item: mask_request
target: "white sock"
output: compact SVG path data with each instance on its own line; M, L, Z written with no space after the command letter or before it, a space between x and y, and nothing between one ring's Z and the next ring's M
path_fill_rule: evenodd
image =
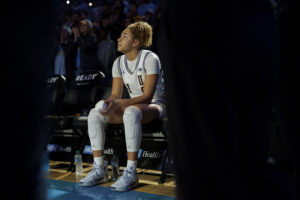
M104 156L99 156L101 157L94 157L94 162L97 164L95 165L99 165L103 166L104 164Z
M127 160L127 167L125 167L131 171L135 171L136 169L137 163L136 159L135 161L129 160Z

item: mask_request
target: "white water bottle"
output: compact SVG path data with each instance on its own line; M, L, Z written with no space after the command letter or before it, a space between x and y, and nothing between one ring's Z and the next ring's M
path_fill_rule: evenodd
M79 151L76 151L74 159L76 174L77 175L78 175L82 174L83 170L83 167L82 156Z
M119 175L119 166L118 157L115 155L114 155L111 160L112 174L112 180L114 181L118 179Z
M102 100L100 101L95 105L95 109L100 112L106 109L107 108L107 104Z

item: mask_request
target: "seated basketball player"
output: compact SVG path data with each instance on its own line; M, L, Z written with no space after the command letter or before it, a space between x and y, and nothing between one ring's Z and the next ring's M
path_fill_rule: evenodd
M107 105L106 109L101 111L97 106L101 101L97 103L95 108L91 110L88 119L88 131L93 153L94 161L94 166L92 171L78 183L83 186L90 186L109 181L103 166L104 160L105 123L118 124L124 124L126 144L128 158L127 165L122 176L110 187L116 191L126 191L131 189L138 184L138 179L136 170L137 162L137 157L141 142L142 134L142 129L141 124L149 122L157 118L161 118L165 116L164 95L164 89L160 61L157 55L150 51L144 49L152 45L152 29L150 25L145 22L137 22L130 25L122 32L118 42L118 50L124 54L117 58L113 64L112 73L113 79L111 96L103 102ZM130 99L121 99L123 87L124 83L130 95Z

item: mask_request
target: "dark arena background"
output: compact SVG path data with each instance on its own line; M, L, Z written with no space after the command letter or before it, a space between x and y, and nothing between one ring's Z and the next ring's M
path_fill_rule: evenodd
M299 160L299 132L294 119L288 113L298 113L288 94L288 82L299 79L288 76L293 72L292 66L299 66L297 39L299 35L299 9L297 0L252 0L228 1L212 0L208 1L156 0L94 0L8 1L3 3L1 38L3 60L1 82L3 117L2 164L5 169L2 180L5 187L3 196L7 199L50 200L108 200L112 199L127 200L195 200L273 200L277 199L292 200L300 199ZM132 190L125 192L116 192L111 190L113 170L112 161L117 159L121 176L126 166L127 158L124 129L123 125L107 124L105 128L105 141L104 154L108 167L109 182L91 187L81 187L77 182L93 169L93 155L88 133L87 121L90 110L94 108L97 102L110 96L112 88L112 66L115 59L122 55L116 48L121 33L128 25L138 21L146 21L153 28L153 41L149 49L157 54L161 62L165 87L167 117L142 124L142 142L138 152L137 169L139 184ZM94 39L88 44L77 46L72 43L75 35L74 30L82 20L90 20ZM83 173L76 176L74 161L76 150L81 153L83 161ZM121 98L130 98L125 85Z

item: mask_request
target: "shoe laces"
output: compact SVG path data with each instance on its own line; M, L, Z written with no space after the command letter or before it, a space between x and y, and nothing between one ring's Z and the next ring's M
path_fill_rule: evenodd
M128 169L125 169L122 176L118 179L116 183L119 184L117 183L122 183L131 184L134 179L133 171L129 171Z
M90 179L96 175L98 175L100 170L102 169L94 163L94 164L93 168L83 180L84 181Z

